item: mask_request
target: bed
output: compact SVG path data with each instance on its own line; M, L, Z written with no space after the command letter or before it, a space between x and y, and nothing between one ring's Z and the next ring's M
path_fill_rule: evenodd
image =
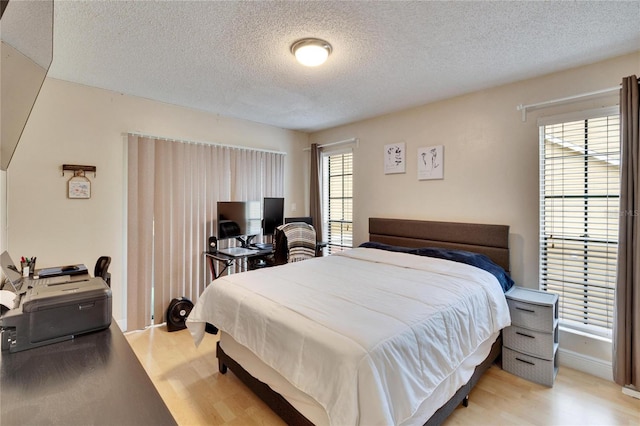
M217 351L220 372L225 373L228 367L288 424L401 424L405 425L440 424L467 396L481 375L501 353L501 330L511 322L503 292L507 289L495 272L480 269L467 263L451 262L447 256L417 255L417 249L427 247L476 253L492 260L492 266L507 276L509 268L508 226L371 218L369 222L370 242L361 247L335 255L219 278L205 290L186 321L197 345L203 337L206 323L214 324L222 331Z

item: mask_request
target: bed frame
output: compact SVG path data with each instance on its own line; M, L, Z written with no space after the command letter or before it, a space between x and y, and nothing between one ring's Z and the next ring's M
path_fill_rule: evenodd
M409 247L435 247L466 250L484 254L509 272L509 251L508 247L509 227L502 225L492 225L379 218L369 218L369 241ZM225 374L228 368L289 425L311 426L313 424L293 407L286 399L249 373L239 364L224 352L218 342L216 355L218 359L220 373ZM483 374L500 357L502 344L501 335L492 346L489 356L477 366L471 379L456 392L453 397L424 422L428 426L440 425L460 404L468 406L468 395Z

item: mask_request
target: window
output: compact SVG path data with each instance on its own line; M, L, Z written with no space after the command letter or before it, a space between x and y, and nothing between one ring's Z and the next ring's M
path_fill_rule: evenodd
M329 254L353 247L353 197L352 193L353 181L353 152L332 153L324 154L322 158L323 176L323 214L325 237Z
M558 294L560 299L560 319L564 326L603 336L610 336L613 323L614 301L617 261L620 173L619 114L617 108L595 111L590 111L569 117L549 119L540 126L540 281L542 289Z

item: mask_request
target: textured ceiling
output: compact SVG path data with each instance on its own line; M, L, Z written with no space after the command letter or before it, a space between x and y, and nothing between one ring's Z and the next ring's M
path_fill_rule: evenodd
M8 6L9 13L3 14L0 29L0 39L28 57L43 68L47 68L52 59L52 47L51 43L53 3L49 2L32 2L24 1L19 3L12 0ZM45 44L43 40L49 40Z
M514 81L529 78L640 50L640 2L575 2L571 1L489 2L370 1L366 2L291 1L283 2L189 1L55 1L54 59L48 76L215 113L290 129L314 131ZM312 36L330 41L334 51L325 65L308 69L296 63L288 48L295 40Z

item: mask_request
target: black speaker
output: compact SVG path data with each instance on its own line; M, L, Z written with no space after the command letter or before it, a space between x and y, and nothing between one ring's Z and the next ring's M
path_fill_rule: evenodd
M217 238L214 236L210 236L209 239L208 251L211 253L216 253L217 251Z
M181 330L186 328L185 322L194 305L190 300L185 297L172 299L168 307L166 316L167 330L170 332Z

